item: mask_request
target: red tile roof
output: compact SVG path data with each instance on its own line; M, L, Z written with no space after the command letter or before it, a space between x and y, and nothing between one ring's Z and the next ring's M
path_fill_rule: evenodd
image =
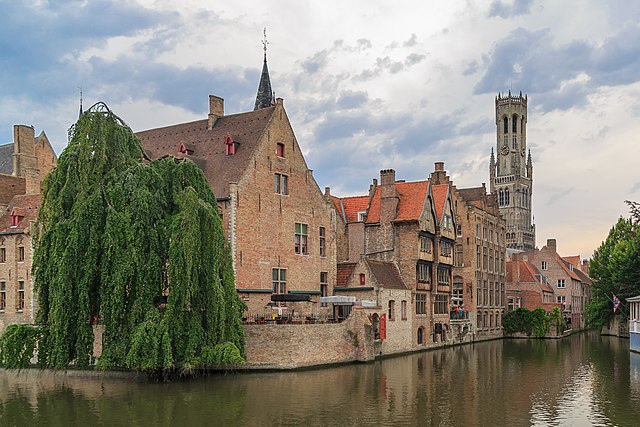
M449 190L449 184L440 184L432 186L433 199L438 220L438 221L442 220L445 203L447 199L447 195Z
M334 196L331 196L333 202L341 218L347 223L358 222L358 212L367 211L369 200L369 196L356 196L339 198Z
M418 220L422 212L427 194L428 184L428 180L423 181L407 182L396 182L396 189L399 199L395 221L399 221ZM366 222L369 223L376 223L380 222L380 188L379 184L376 188L370 204Z
M553 289L545 283L541 281L541 275L537 268L527 261L517 260L513 260L511 261L507 261L506 266L507 270L506 281L515 285L522 283L535 284L544 292L553 293Z
M34 195L17 195L12 198L7 208L0 217L0 232L21 232L30 227L30 221L36 221L41 203L41 196L38 194ZM12 212L20 216L20 220L16 226L12 226Z
M564 261L558 254L556 259L558 263L563 269L571 278L575 280L580 281L580 277L569 267L569 263L565 261Z
M337 265L337 269L336 286L343 287L347 286L349 279L356 267L357 263L341 263Z
M208 127L208 119L138 132L135 134L140 140L147 155L152 159L157 159L168 155L173 156L178 155L181 144L188 146L193 151L192 156L181 156L191 158L196 164L202 168L217 198L229 197L229 183L238 181L246 169L257 145L272 117L276 106L249 112L219 117L210 131ZM234 155L226 155L225 137L229 134L238 145Z
M579 269L580 267L581 258L578 254L578 256L571 256L561 257L562 259L563 260L571 264L575 269Z

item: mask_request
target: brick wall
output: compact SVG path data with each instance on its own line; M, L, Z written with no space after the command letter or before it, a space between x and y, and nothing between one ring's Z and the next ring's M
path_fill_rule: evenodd
M0 263L0 282L4 282L6 287L6 306L4 311L0 311L0 335L9 324L29 324L34 322L34 312L36 303L34 299L32 279L31 275L32 249L30 235L20 233L15 234L0 236L0 247L5 248L6 252L6 263ZM21 309L19 306L19 283L21 280L24 284L24 305ZM18 258L19 247L24 247L24 260L19 262Z

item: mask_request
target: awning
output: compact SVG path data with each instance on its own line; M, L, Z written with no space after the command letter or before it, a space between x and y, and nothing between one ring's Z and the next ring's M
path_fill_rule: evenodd
M311 301L311 294L294 294L288 293L286 294L274 294L271 296L271 300L277 302L306 302Z
M328 296L324 297L320 297L320 301L322 303L338 304L347 305L355 305L356 301L356 297L352 296Z

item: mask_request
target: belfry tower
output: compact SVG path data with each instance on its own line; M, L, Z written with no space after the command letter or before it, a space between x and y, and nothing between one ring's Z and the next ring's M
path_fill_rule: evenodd
M497 132L496 157L492 148L490 160L490 191L497 199L500 212L505 219L507 224L506 233L507 248L519 250L535 249L535 226L532 220L532 191L533 171L531 155L526 149L527 96L513 95L509 91L508 95L498 94L495 100L495 107Z

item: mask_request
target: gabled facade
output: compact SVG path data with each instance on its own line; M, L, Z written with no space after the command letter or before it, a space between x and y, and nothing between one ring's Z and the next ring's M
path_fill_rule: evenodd
M203 170L216 196L232 254L237 290L248 307L246 316L262 314L276 307L279 313L287 309L286 297L278 297L282 300L274 305L272 298L274 294L306 294L316 303L297 304L303 315L309 315L316 310L325 310L318 303L320 295L331 295L336 273L335 214L331 202L325 199L307 165L284 108L283 99L277 99L275 104L244 113L224 115L224 100L210 95L210 111L207 119L137 133L148 156L153 159L169 155L190 159Z
M331 197L338 214L338 230L343 230L346 236L337 238L345 242L345 249L339 251L343 261L353 262L355 257L362 256L369 260L391 263L397 266L403 281L411 292L412 320L411 324L412 338L410 349L418 349L450 342L454 339L450 325L452 272L454 255L453 251L456 234L456 222L452 197L452 186L445 172L443 163L436 163L436 168L429 180L409 182L395 180L395 170L381 170L380 180L374 179L367 196L344 198Z
M462 313L468 313L476 337L493 337L502 336L502 317L505 311L506 297L506 265L506 250L505 221L501 216L494 196L487 193L484 183L481 187L459 189L455 188L453 192L457 215L457 232L453 286L454 300L462 307Z
M554 290L549 284L547 279L533 263L523 259L515 259L506 262L507 298L507 310L512 311L518 308L523 307L532 310L540 307L549 312L555 307L560 307L561 305L555 302Z
M31 238L33 225L36 220L41 201L41 184L45 177L56 166L57 158L45 133L41 132L36 138L33 127L21 125L14 125L14 142L0 146L0 335L9 324L33 324L37 305L33 290L33 284L31 274L33 248Z

